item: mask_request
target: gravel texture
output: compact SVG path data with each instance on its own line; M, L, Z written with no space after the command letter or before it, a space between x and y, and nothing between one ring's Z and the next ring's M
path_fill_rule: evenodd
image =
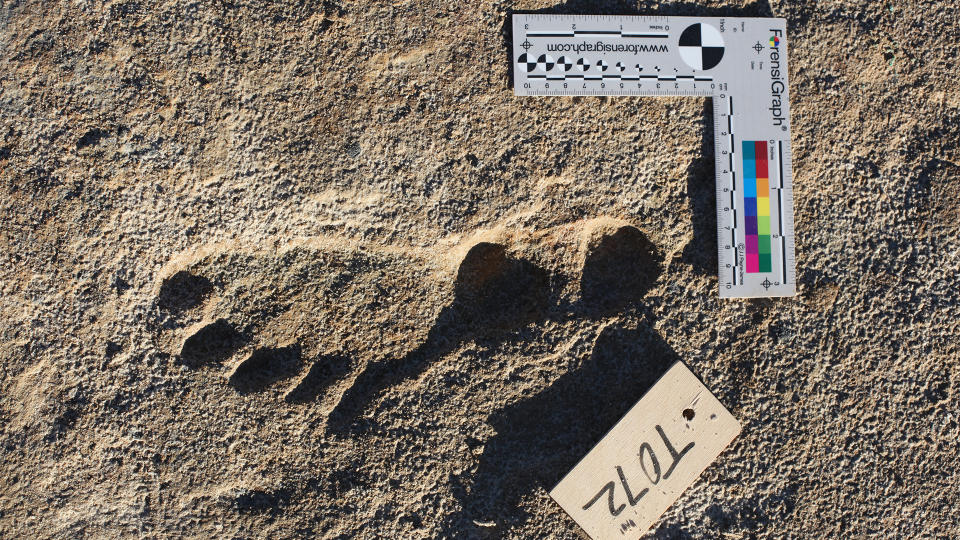
M960 114L957 10L943 2L649 3L438 2L72 1L0 1L0 526L0 537L578 538L576 526L546 493L672 361L683 360L743 423L743 433L656 524L659 538L956 537L960 527L954 503L960 498L960 368ZM517 98L509 87L508 32L510 11L787 17L790 36L799 295L783 300L721 301L717 294L711 105L691 98Z

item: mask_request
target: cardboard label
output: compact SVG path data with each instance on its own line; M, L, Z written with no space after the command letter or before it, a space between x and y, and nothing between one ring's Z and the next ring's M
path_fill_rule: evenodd
M645 533L740 432L741 425L682 362L676 362L660 379L549 494L594 540L636 538Z

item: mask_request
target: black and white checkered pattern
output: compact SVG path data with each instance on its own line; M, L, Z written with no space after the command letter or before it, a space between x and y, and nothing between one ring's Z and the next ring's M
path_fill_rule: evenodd
M622 73L623 72L626 70L626 65L622 62L617 62L616 67L618 71Z
M578 71L584 72L589 71L591 65L589 60L584 58L580 58L576 63Z
M600 72L604 72L608 70L608 65L606 61L602 59L596 62L597 67Z
M525 52L519 56L517 61L522 71L528 73L539 70L545 72L552 70L556 64L555 60L550 55L542 54L535 60Z
M681 33L678 45L679 53L684 62L695 70L709 70L717 66L723 58L724 52L724 43L723 38L719 31L711 25L703 23L696 23L689 26Z
M546 54L543 54L538 57L536 65L538 69L540 69L546 72L552 70L555 65L555 60L551 56Z
M526 73L532 72L536 69L537 63L526 53L522 53L519 57L517 61L522 71Z
M573 68L574 64L571 58L565 56L561 56L557 61L557 65L563 69L563 71L568 72Z

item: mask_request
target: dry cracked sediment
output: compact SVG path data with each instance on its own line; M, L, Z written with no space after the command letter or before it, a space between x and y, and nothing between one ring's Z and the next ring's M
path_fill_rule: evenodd
M546 492L638 398L667 364L684 360L743 424L743 433L658 522L658 538L951 537L957 532L960 328L960 102L955 91L960 22L949 5L926 2L717 3L527 2L434 3L14 1L0 7L0 537L46 537L577 538L577 529ZM507 53L510 10L787 17L790 34L798 296L782 300L720 301L717 295L711 104L699 99L589 98L528 99L511 96Z

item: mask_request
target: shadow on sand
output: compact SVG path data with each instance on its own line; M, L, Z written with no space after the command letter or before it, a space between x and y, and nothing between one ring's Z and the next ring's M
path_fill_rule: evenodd
M509 406L493 414L488 421L497 433L487 443L479 460L479 469L454 488L464 510L447 521L445 533L459 537L503 537L510 527L528 519L521 505L521 498L538 487L549 491L679 358L648 324L636 328L608 327L597 337L593 351L579 368L564 375L536 396ZM495 522L497 527L478 527L477 523Z
M534 321L544 318L549 307L550 293L549 275L547 271L527 261L510 257L503 245L484 242L474 246L465 257L458 271L452 303L441 311L423 343L403 357L369 364L354 382L331 413L328 420L328 429L335 433L357 433L368 429L367 421L359 416L363 409L386 390L404 381L420 375L433 362L449 353L462 343L469 340L493 344L500 341L514 330Z

